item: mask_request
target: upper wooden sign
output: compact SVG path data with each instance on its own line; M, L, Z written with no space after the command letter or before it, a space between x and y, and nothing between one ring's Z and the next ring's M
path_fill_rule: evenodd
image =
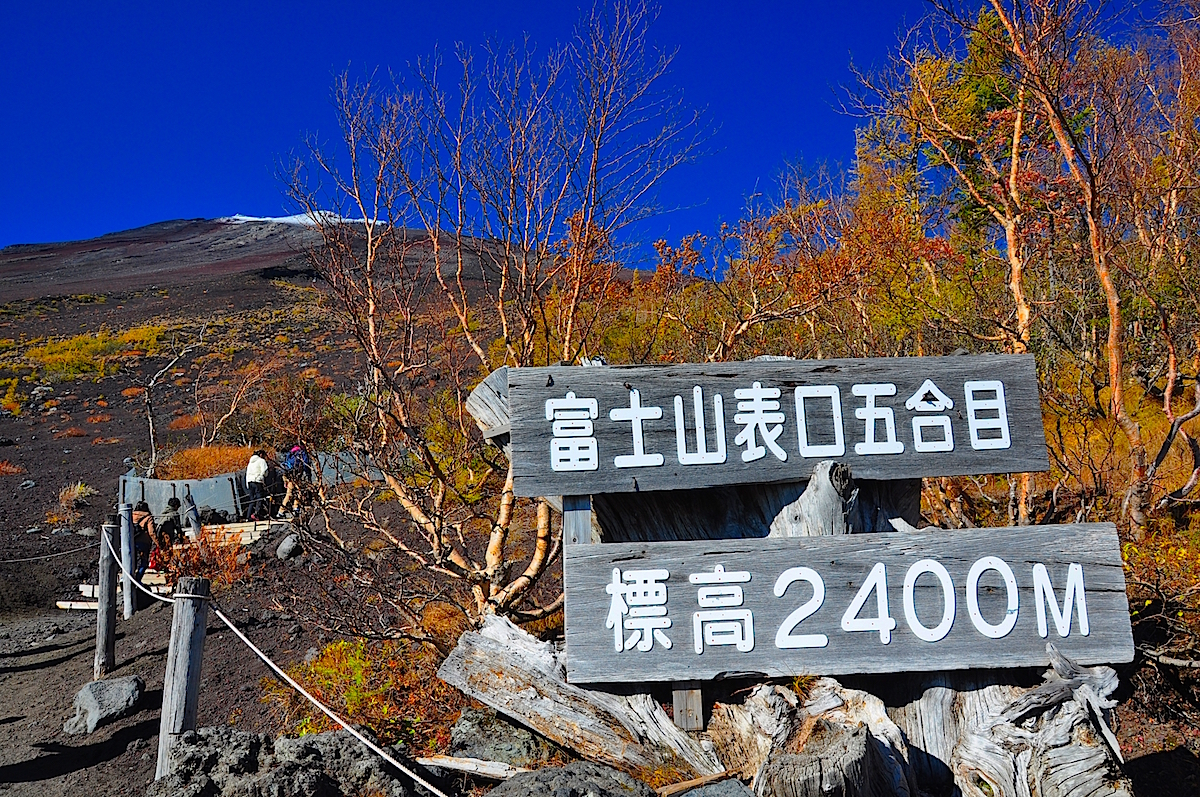
M701 365L521 368L508 371L515 492L521 496L566 495L695 488L721 485L804 480L819 460L845 461L858 479L888 479L1048 470L1048 463L1033 357L1024 354L921 358L761 361Z

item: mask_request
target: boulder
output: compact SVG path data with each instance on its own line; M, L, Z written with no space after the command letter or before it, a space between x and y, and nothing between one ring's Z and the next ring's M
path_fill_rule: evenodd
M283 538L276 550L276 555L279 560L285 561L297 555L301 552L300 540L299 535L295 533L291 533Z
M129 714L137 704L144 690L144 683L139 676L128 676L92 682L84 686L77 694L74 701L76 715L64 724L64 732L70 734L93 733L97 727Z
M587 761L575 761L562 768L545 768L534 771L520 773L489 792L489 797L543 797L548 794L557 797L655 797L655 793L649 786L627 774L606 766Z
M481 710L466 707L451 730L451 744L449 755L502 762L517 767L534 769L550 760L553 750L551 743L523 727L511 722L489 709Z
M754 797L754 792L742 782L734 778L731 778L695 788L683 793L680 797Z
M223 727L211 727L183 733L172 748L172 770L170 775L151 784L146 797L242 797L246 795L270 795L274 797L339 797L343 795L378 795L382 797L414 797L406 781L397 780L390 767L348 733L341 731L273 740L267 735L250 733Z

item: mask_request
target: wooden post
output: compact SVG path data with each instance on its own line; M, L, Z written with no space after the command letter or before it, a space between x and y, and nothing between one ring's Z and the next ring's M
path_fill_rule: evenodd
M175 737L196 727L199 686L210 588L209 580L201 578L181 577L178 582L174 599L174 609L164 683L156 774L156 780L169 775L171 770L170 754Z
M673 716L676 726L684 730L693 731L700 731L704 730L703 696L700 681L687 681L673 683Z
M118 530L119 521L117 515L110 515L107 520L101 527L101 537L97 599L98 603L96 641L96 648L94 662L94 680L99 680L115 668L116 585L116 562L113 553Z
M123 503L119 505L120 517L120 549L123 570L122 579L124 606L124 619L131 619L135 611L135 588L132 583L135 564L134 535L132 519L133 504Z
M591 497L587 495L566 495L562 497L563 515L563 537L565 544L588 544L592 543L591 530Z

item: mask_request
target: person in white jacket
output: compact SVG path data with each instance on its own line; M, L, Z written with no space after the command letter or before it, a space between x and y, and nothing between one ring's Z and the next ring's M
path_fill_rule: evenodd
M249 503L248 514L250 520L266 519L268 514L267 501L267 494L265 484L268 468L265 450L259 449L254 451L249 460L246 470L246 479L249 496Z

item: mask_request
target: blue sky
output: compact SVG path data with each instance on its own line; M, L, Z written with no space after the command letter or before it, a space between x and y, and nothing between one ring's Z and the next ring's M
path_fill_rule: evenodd
M275 167L311 133L335 132L329 96L334 75L348 67L355 74L394 69L439 47L528 34L545 45L568 36L580 13L578 4L542 2L387 3L366 1L343 5L304 3L6 3L0 14L0 148L7 155L0 191L0 245L79 239L168 219L247 215L281 215L289 213ZM706 158L671 175L659 194L664 205L683 208L650 222L647 235L672 239L737 218L747 194L770 188L785 161L850 163L856 122L834 108L836 87L852 81L848 66L881 64L902 26L916 22L928 7L912 0L847 3L766 2L690 3L666 1L652 36L662 46L680 48L670 78L718 129Z

